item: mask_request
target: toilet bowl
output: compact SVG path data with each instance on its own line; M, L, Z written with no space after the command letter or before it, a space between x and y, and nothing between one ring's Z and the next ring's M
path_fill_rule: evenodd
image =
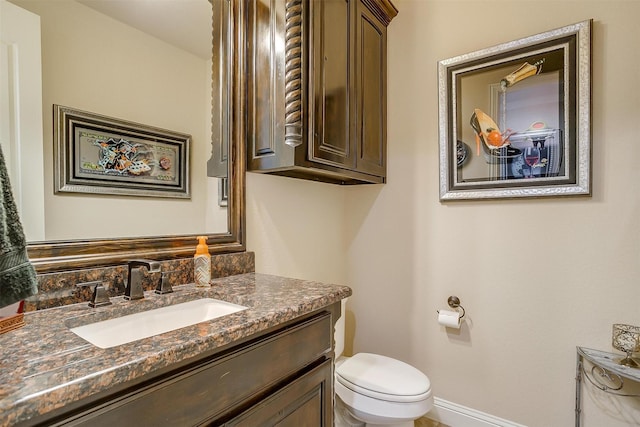
M414 367L401 361L386 356L368 353L359 353L351 357L341 356L344 349L344 317L346 300L342 300L342 316L336 323L334 340L336 344L335 393L335 427L373 426L380 425L391 427L413 426L413 421L425 415L433 406L433 398L430 381L426 375Z

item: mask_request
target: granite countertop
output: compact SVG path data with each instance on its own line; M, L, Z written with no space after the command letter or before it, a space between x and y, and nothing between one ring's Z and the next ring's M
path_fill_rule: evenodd
M25 326L0 336L0 425L12 425L46 413L115 386L138 378L176 363L219 348L327 306L351 295L351 289L345 286L251 273L211 280L212 288L198 288L191 284L174 287L174 293L163 295L146 292L144 300L126 301L121 297L112 298L113 305L90 309L86 303L69 305L25 314ZM209 297L247 306L247 310L163 334L107 349L98 348L72 333L68 328L191 300Z

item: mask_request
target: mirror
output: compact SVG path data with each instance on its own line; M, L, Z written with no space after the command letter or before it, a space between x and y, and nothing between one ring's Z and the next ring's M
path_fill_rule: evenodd
M40 16L42 36L45 203L45 240L29 242L29 256L39 272L117 264L135 257L162 259L187 257L193 254L196 235L207 234L211 253L244 251L244 164L242 104L244 97L241 81L244 59L241 28L233 22L242 22L243 4L233 0L151 0L146 2L85 0L68 0L52 2L45 0L10 0L15 4ZM82 194L53 194L52 104L59 104L116 118L192 135L190 167L192 198L188 200ZM99 8L106 4L124 14L122 7L152 7L137 15L160 18L163 7L185 8L191 3L202 11L203 3L210 12L213 8L215 21L224 25L213 25L214 55L205 58L178 48L160 39L161 35L148 33L164 27L179 35L194 26L179 22L177 10L169 11L170 21L153 23L150 30L138 30L107 15ZM229 138L228 150L223 150L230 160L226 170L216 176L226 175L228 179L224 203L219 192L219 177L208 177L212 155L212 136L217 148L221 138ZM216 214L201 214L209 208L214 208L223 221L216 223ZM218 84L211 80L211 69L216 79L226 79L227 84ZM211 41L211 15L209 11L209 27L204 31ZM107 56L108 51L119 52L119 57Z
M447 200L584 195L590 195L590 21L583 21L566 27L441 61L439 65L440 123L440 200Z

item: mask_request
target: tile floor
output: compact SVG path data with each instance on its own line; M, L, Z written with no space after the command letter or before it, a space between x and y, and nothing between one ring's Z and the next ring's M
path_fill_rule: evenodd
M414 422L414 426L417 427L450 427L446 425L426 418L421 418Z

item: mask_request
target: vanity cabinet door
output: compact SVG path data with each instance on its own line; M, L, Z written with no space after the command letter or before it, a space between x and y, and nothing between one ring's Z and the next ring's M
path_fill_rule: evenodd
M333 426L333 411L332 360L327 360L318 366L295 380L271 396L265 399L241 415L226 423L224 427L259 426L300 427L328 427Z

